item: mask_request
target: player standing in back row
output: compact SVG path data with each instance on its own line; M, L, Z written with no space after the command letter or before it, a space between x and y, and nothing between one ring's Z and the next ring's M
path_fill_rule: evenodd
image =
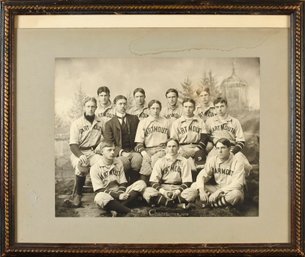
M195 115L199 116L201 118L205 121L209 118L214 116L216 115L215 110L215 108L213 102L211 101L210 90L207 86L196 91L196 93L199 97L199 102L197 106L196 105Z
M178 99L179 95L177 90L173 88L171 88L166 91L165 95L167 99L168 104L167 105L162 111L161 116L171 121L169 122L171 123L182 116L182 106L179 104Z
M140 88L136 88L133 92L134 101L134 105L129 109L128 113L133 115L137 115L139 119L140 120L141 120L148 117L149 115L149 109L145 104L145 99L146 97L144 89Z
M109 120L115 115L115 111L113 106L110 100L110 91L108 87L104 86L101 87L99 87L97 91L98 101L98 106L95 112L95 114L98 120L103 122L102 123L105 125L105 123Z

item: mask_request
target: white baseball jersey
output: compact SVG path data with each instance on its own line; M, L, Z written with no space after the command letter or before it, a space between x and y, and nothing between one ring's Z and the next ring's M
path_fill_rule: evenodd
M169 137L169 121L162 117L160 117L156 119L152 117L149 117L144 119L139 122L136 134L135 141L136 143L140 143L144 144L145 147L154 147L159 146L166 143L166 142Z
M172 124L171 130L170 137L178 140L180 144L194 144L199 143L200 139L200 135L206 133L206 127L204 121L197 116L192 116L194 117L189 118L182 116L182 117L174 121Z
M173 121L181 117L182 115L182 107L181 105L177 103L176 106L175 105L173 109L172 106L167 105L163 110L162 108L161 116L172 121Z
M102 133L102 124L95 119L92 124L83 116L71 123L70 132L70 139L69 144L77 144L80 148L83 147L90 147L98 145L103 138Z
M111 182L112 186L115 182L118 186L119 185L123 183L127 183L122 162L118 159L115 158L112 164L110 165L106 165L104 161L102 159L91 167L90 171L90 175L92 183L93 189L95 191L106 188Z
M210 102L208 106L206 107L205 107L201 105L197 105L197 106L194 113L197 117L198 116L205 121L209 118L215 116L216 114L214 104Z
M154 166L153 169L152 173L150 177L150 182L170 184L174 184L178 185L184 183L192 182L192 177L191 168L189 162L183 157L178 155L174 161L169 155L168 157L167 155L162 158L157 160L157 161Z
M235 142L245 141L244 134L240 123L237 119L232 117L229 114L226 119L223 120L216 116L207 119L206 124L208 133L210 134L213 141L215 144L218 139L223 138L229 139L231 143L235 145L237 143Z
M129 109L128 113L133 115L137 115L139 119L140 120L141 120L148 117L149 115L149 108L143 105L144 106L134 106Z
M104 124L114 116L115 116L115 112L114 105L113 107L110 101L109 103L106 107L98 106L98 107L95 112L95 114L98 120L103 122L103 124Z
M212 177L214 177L216 183L220 186L222 191L226 193L233 190L241 190L245 183L245 177L244 162L234 155L230 153L229 159L223 162L219 159L217 155L212 157L208 159L203 170L199 173L196 180L196 184L197 188L204 188L204 184Z

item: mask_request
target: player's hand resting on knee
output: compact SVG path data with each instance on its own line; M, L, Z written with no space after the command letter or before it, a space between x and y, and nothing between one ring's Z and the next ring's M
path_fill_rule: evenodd
M218 199L222 192L221 190L218 190L216 191L210 195L209 200L209 202L213 203L218 200Z
M81 155L79 158L80 162L82 166L86 166L89 165L88 159L87 159L86 155Z
M166 189L161 188L159 191L160 193L168 199L172 199L173 193L173 192L165 190Z
M121 193L119 196L119 200L126 200L127 199L129 195L125 192L126 193Z
M199 193L200 201L204 203L208 203L209 199L208 195L205 191L204 189L199 189Z

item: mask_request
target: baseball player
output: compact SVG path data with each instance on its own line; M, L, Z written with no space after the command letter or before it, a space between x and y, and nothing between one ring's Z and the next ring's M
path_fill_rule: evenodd
M110 91L108 87L104 86L100 87L99 87L97 91L98 100L99 104L97 110L96 108L95 114L98 120L103 122L102 123L104 124L109 120L115 115L115 111L113 106L110 100Z
M127 112L134 115L137 115L140 120L141 120L148 117L149 116L149 112L148 107L145 106L145 99L146 97L144 89L140 88L136 88L133 92L134 102L134 106L130 108L131 109Z
M206 157L206 148L208 140L208 135L206 131L206 127L204 121L199 117L194 115L195 105L195 100L188 98L184 99L182 104L183 108L183 116L176 120L172 124L170 137L178 140L180 145L180 153L183 157L188 158L193 172L197 170L193 158L200 160L200 164L205 161Z
M209 205L212 207L223 207L229 205L234 206L242 203L244 199L245 171L243 161L231 152L231 144L229 140L224 138L216 140L215 146L217 154L208 159L203 170L198 174L196 182L192 186L192 188L197 188L200 199L204 205L203 206ZM216 183L217 184L210 184L206 183L213 177Z
M241 151L245 144L245 139L244 135L243 130L240 123L237 119L233 117L228 114L228 107L227 100L221 97L215 99L214 104L217 115L206 120L207 130L214 144L221 138L225 138L229 140L231 144L231 152L243 160L245 165L246 175L250 174L252 167L247 159ZM216 154L214 147L209 153L208 158Z
M171 88L166 91L165 95L167 99L167 105L162 111L161 116L162 116L167 119L170 120L171 123L182 116L182 108L180 104L178 103L178 99L179 95L177 90L173 88Z
M117 213L125 214L131 211L129 208L131 203L135 201L143 192L146 186L145 182L141 180L135 182L126 188L127 182L124 171L122 162L119 159L115 158L115 147L113 143L106 142L102 142L95 151L100 154L101 158L96 164L91 167L90 172L91 179L95 196L94 201L100 208L105 209L111 212L115 217Z
M115 155L120 158L123 163L125 172L129 183L136 181L139 177L139 173L141 166L142 161L142 157L140 153L134 151L135 143L135 138L139 120L137 116L126 113L127 102L127 98L123 95L119 95L114 98L115 112L115 116L111 118L107 123L106 121L104 137L106 141L114 143L116 148L115 151Z
M154 205L161 205L169 207L173 207L177 204L182 204L182 208L186 208L186 204L195 200L198 194L196 189L189 188L192 182L191 168L188 161L185 158L178 154L179 146L179 142L175 139L169 139L166 144L166 155L162 158L157 160L153 168L153 170L149 180L151 187L148 187L144 190L143 197L149 204Z
M211 100L210 93L210 89L207 87L203 87L205 88L198 89L196 92L196 93L199 97L199 103L196 107L195 114L205 121L208 119L206 118L212 117L216 115L215 110L215 108Z
M72 153L71 157L71 161L72 165L75 170L75 188L72 200L68 199L64 202L70 207L80 207L81 203L82 190L85 183L86 176L89 172L90 167L100 159L99 155L95 154L94 150L103 138L102 133L102 127L101 123L97 120L95 115L95 111L97 107L97 103L96 99L92 97L87 97L84 102L84 113L81 117L76 120L71 124L70 133L70 149Z
M169 137L169 123L167 119L160 117L160 113L162 106L159 100L151 100L148 105L150 116L140 121L137 130L135 141L137 144L135 149L143 156L142 166L140 171L141 177L144 181L148 182L148 180L155 162L159 158L165 155L165 144Z

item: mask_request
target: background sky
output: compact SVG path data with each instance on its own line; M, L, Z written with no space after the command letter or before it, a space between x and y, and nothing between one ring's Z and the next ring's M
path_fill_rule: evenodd
M233 64L234 63L236 76L248 83L248 94L249 106L253 109L259 109L259 91L260 87L259 62L259 58L108 58L57 58L55 62L55 112L63 117L71 107L74 93L81 87L84 92L89 96L96 96L97 88L101 86L108 86L111 92L111 99L120 94L127 95L137 87L141 87L145 89L147 102L152 99L157 99L165 104L165 98L164 93L169 88L181 89L181 84L187 77L191 80L194 87L200 86L200 81L204 73L211 71L214 75L218 85L232 74Z

